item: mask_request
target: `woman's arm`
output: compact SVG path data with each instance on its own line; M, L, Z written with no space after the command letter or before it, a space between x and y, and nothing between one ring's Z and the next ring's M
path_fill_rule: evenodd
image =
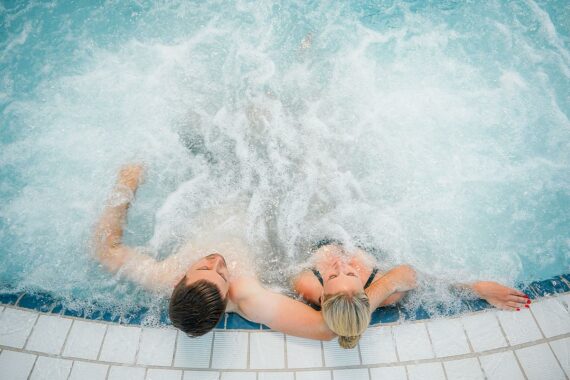
M323 287L315 276L311 271L305 270L295 277L292 282L293 284L293 290L307 301L315 305L320 305L320 298L323 291Z
M406 292L413 289L417 286L416 279L416 272L410 265L401 265L392 269L379 279L371 284L365 291L369 298L371 309L372 311L381 306L389 305L398 301L404 296Z

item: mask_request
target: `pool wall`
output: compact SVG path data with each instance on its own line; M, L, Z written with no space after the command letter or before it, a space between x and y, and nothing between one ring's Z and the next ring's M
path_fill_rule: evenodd
M45 313L60 314L65 316L125 324L138 325L144 325L145 318L149 312L147 308L142 308L121 313L98 310L95 304L88 312L64 307L63 301L47 293L38 292L30 293L9 291L0 294L0 304L11 305L26 309L30 309ZM565 274L548 279L517 286L532 299L570 291L570 274ZM409 320L419 320L430 319L433 315L421 306L411 312L396 305L396 306L378 308L372 315L371 325ZM234 313L227 313L217 326L218 329L234 329L257 330L269 329L268 327L257 323L251 322ZM462 308L454 312L442 311L446 316L451 316L457 313L472 312L493 307L481 299L471 300L462 300ZM160 316L160 325L170 325L166 306Z

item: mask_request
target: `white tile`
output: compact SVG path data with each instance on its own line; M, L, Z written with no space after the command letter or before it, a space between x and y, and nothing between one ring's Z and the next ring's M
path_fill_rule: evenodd
M570 338L562 339L550 342L550 345L555 354L563 368L569 378L570 376Z
M331 372L329 371L297 371L296 373L295 371L296 380L331 380Z
M465 354L471 352L470 351L461 321L456 318L451 319L446 319L434 320L427 323L428 330L436 357L444 357Z
M49 357L39 356L37 360L29 380L67 380L72 364L72 360L58 359Z
M259 372L258 375L258 380L294 380L294 376L293 372Z
M456 360L444 362L444 365L448 380L484 380L483 374L478 361L474 358L467 358L469 359Z
M331 341L323 341L324 357L325 367L335 367L351 365L360 365L360 359L357 347L352 349L345 349L340 347L337 340L335 339Z
M529 380L559 379L563 379L565 376L549 346L545 343L517 350L515 351L520 363Z
M71 373L69 380L105 380L109 366L100 364L87 362L75 361L72 366Z
M398 354L401 361L418 360L422 359L433 358L434 356L425 325L425 323L412 323L408 324L394 326L393 331Z
M183 380L220 380L220 378L221 374L219 372L209 371L185 371L184 373Z
M321 367L323 366L321 341L312 340L290 336L286 336L288 368L306 368Z
M336 380L368 380L369 376L368 369L347 369L343 370L333 370L333 378Z
M221 378L221 380L256 380L256 373L254 372L223 372Z
M537 340L542 338L542 335L539 330L529 309L523 309L517 312L505 311L500 311L496 313L506 335L510 345L516 345Z
M488 380L523 380L524 378L514 355L512 351L507 351L505 352L501 352L489 355L484 355L480 357L481 365Z
M374 380L407 380L406 370L404 366L394 367L372 368L370 369L371 379Z
M407 366L409 380L445 380L445 374L441 363L424 363L426 364L411 365Z
M143 328L142 331L137 360L137 364L149 365L172 366L176 336L176 330L168 328L159 329L157 328Z
M12 380L27 379L37 356L26 353L16 352L5 350L4 349L0 355L0 374Z
M106 328L105 324L89 322L85 321L75 320L72 326L64 348L63 355L65 356L95 360L100 350Z
M391 327L381 327L377 328L369 328L362 336L359 343L362 360L363 365L364 364L392 363L397 361L396 350Z
M111 366L109 373L108 380L123 380L127 379L132 380L144 380L145 374L145 368L138 367L116 366Z
M65 340L72 322L70 319L59 317L61 316L45 315L40 315L40 316L34 327L27 344L25 345L27 350L43 352L51 354L59 354L61 351Z
M221 369L245 369L247 366L248 340L248 333L244 332L220 331L216 331L214 334L214 343L212 363L212 368ZM225 372L222 377L226 375Z
M174 363L174 367L197 368L209 368L213 337L213 333L211 332L199 337L189 337L181 331L178 331L178 337Z
M493 312L484 312L478 314L467 316L462 318L462 321L474 351L479 352L507 346L507 343L499 326L498 321Z
M116 325L109 325L104 339L103 346L101 350L100 359L102 361L121 363L130 364L134 364L139 343L141 331L140 327L128 327Z
M177 370L161 369L148 369L147 372L146 380L182 380L182 371Z
M538 322L545 336L548 338L568 333L570 332L570 315L560 300L554 298L552 299L546 299L539 302L536 302L531 305L531 310Z
M0 315L0 345L3 345L22 349L32 329L37 318L37 314L35 313L10 308L6 308Z
M285 367L285 339L283 334L275 332L265 332L261 333L250 333L250 368L255 369L281 369Z

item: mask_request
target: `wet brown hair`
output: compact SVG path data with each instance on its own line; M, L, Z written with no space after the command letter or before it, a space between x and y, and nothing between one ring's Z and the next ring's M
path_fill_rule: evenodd
M175 286L170 300L169 309L169 316L171 321L174 326L189 335L195 337L203 335L212 330L220 320L224 314L228 301L227 297L223 297L219 289L214 283L204 280L199 280L188 285L186 283L186 276Z

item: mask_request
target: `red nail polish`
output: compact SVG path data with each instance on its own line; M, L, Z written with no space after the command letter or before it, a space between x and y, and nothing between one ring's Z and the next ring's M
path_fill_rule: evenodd
M527 295L523 296L528 299L529 299L529 296Z
M528 299L526 303L529 304L532 302L529 300Z
M520 308L517 308L516 311L520 311Z
M529 305L525 305L526 308L529 308Z

